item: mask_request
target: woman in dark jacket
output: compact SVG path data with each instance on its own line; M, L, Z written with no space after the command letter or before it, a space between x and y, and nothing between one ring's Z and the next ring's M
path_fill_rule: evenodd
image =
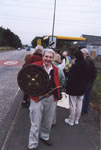
M86 90L87 86L89 82L88 67L87 63L86 62L83 57L82 53L79 49L78 51L76 51L74 55L75 55L75 60L76 58L75 64L72 65L68 74L68 78L66 88L66 93L69 94L70 109L70 113L69 118L67 118L65 119L65 123L66 123L70 125L79 124L79 121L81 114L82 105L84 94Z

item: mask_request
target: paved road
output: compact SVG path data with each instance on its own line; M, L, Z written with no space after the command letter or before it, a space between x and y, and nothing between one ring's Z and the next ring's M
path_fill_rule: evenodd
M18 90L17 80L17 76L18 72L21 68L24 61L23 62L24 56L27 52L28 53L27 51L23 50L19 51L15 50L15 51L4 52L0 53L0 126L2 122L3 121L9 111L11 107L14 102L14 100ZM18 63L15 63L16 62Z

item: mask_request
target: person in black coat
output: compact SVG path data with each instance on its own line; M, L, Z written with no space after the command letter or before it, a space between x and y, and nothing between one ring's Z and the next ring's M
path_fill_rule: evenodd
M70 69L68 74L68 78L66 86L66 93L69 94L70 111L70 113L69 118L67 118L65 119L65 123L69 124L70 125L79 124L79 120L81 115L82 105L84 94L88 85L89 81L89 77L88 68L87 62L84 59L82 52L78 49L75 53L74 56L76 61L75 62Z
M88 50L86 48L82 48L81 51L83 54L83 56L88 65L89 69L88 68L89 72L89 76L90 80L88 86L84 95L83 103L82 110L82 114L87 114L89 111L90 106L91 94L93 85L96 78L97 70L95 66L94 62L89 55Z

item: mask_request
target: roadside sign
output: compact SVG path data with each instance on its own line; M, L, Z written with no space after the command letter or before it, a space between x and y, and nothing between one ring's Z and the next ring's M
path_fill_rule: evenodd
M37 39L37 45L41 45L41 39Z
M56 37L54 36L52 37L51 35L49 38L49 48L51 48L55 49L56 47Z

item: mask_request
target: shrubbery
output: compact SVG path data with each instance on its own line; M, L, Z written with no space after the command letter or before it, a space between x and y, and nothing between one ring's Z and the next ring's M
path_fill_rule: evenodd
M93 107L99 111L101 110L101 104L100 106L101 102L100 104L101 100L101 67L99 70L98 68L97 74L96 81L95 79L94 85L92 91L91 102L93 105Z
M8 50L6 51L10 50L14 50L16 48L10 47L0 47L0 51L5 51Z

